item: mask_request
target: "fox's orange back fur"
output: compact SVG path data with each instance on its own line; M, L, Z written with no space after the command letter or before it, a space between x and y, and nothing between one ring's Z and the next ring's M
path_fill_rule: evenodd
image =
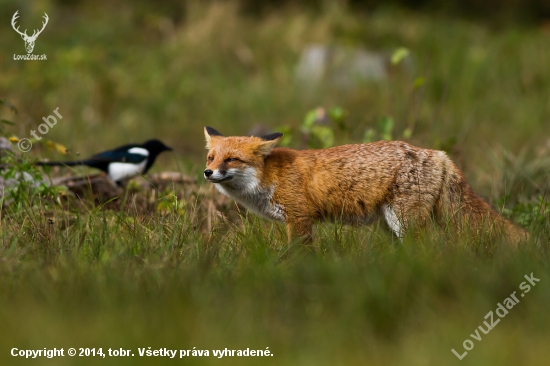
M423 226L433 217L443 225L449 224L460 231L467 230L503 230L512 242L516 243L527 238L526 231L505 219L471 189L458 167L441 151L420 148L401 141L382 141L366 144L353 144L318 150L296 150L285 148L274 148L282 134L275 134L264 137L224 137L212 128L206 128L205 133L209 150L205 177L216 184L218 189L253 211L267 218L283 221L287 224L289 239L298 236L310 240L314 222L327 219L339 218L352 223L367 223L381 214L396 236L402 237L411 224Z

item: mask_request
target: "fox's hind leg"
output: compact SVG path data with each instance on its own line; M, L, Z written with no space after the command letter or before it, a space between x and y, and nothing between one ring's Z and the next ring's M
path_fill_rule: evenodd
M413 203L408 200L393 200L392 204L386 204L382 206L382 212L386 222L389 227L396 236L402 239L410 228L424 228L429 223L433 206L428 203Z
M382 206L382 212L385 220L387 224L392 231L398 238L403 238L405 226L404 223L397 215L394 210L392 206L386 204Z
M382 207L382 212L388 225L397 236L401 238L405 235L406 231L412 227L419 228L425 227L430 221L436 202L440 195L442 180L443 169L439 160L427 151L417 151L406 154L409 161L397 169L395 181L390 192L391 197Z
M435 203L438 197L437 191L429 187L413 184L409 182L403 184L403 190L396 189L393 193L393 197L389 202L382 206L382 212L388 225L398 237L403 238L408 229L413 228L417 229L426 227L430 221L434 208Z

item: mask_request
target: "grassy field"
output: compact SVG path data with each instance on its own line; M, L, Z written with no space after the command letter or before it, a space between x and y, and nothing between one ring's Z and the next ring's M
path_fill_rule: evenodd
M126 2L113 4L35 2L21 7L14 1L0 0L0 50L0 98L16 106L17 114L0 105L0 117L16 124L3 126L2 136L24 138L58 107L63 118L20 159L71 159L77 154L88 155L121 144L157 137L176 150L161 156L153 171L177 171L195 178L199 182L147 190L135 184L120 200L99 204L50 188L38 189L23 185L14 200L3 200L0 222L0 357L1 365L138 364L240 365L546 365L550 356L550 279L548 246L550 239L550 55L548 27L509 25L497 28L461 20L385 8L369 14L357 14L330 2L316 12L290 7L258 17L242 14L231 2L189 3L180 9ZM446 150L464 171L473 188L507 216L529 228L532 240L519 248L511 248L503 241L490 245L432 230L399 243L381 222L365 228L331 224L316 227L316 251L288 256L284 226L249 215L201 181L205 158L202 126L210 125L227 134L245 134L258 124L291 134L290 146L302 148L308 145L301 133L306 114L317 107L342 109L346 115L339 125L330 125L336 144L363 141L370 130L375 139L382 138L388 120L394 121L389 137L425 147ZM407 73L392 65L388 79L341 88L330 83L299 85L294 70L303 49L312 42L389 53L405 46L411 67ZM135 357L69 357L28 359L10 356L11 349L57 348L130 349ZM46 11L51 21L36 42L34 54L47 54L48 61L14 61L12 54L25 54L22 40L9 26L12 14L20 9L22 28L32 28ZM476 330L493 311L515 291L519 300L487 335ZM215 357L212 350L264 350L268 347L272 357ZM139 348L178 350L176 362L163 357L139 357ZM541 280L526 294L521 286L530 274ZM43 142L47 139L70 148L66 157ZM209 350L209 356L179 356L179 350ZM462 355L471 342L474 346L461 361L450 349ZM17 169L34 170L21 162Z

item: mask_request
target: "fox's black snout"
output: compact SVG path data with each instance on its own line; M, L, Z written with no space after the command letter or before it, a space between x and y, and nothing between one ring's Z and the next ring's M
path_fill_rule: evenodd
M214 172L210 169L206 169L205 171L204 169L204 175L206 178L210 177L213 173Z

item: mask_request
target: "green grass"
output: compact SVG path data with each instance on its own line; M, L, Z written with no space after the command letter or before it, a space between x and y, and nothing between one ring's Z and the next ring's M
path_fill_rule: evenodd
M525 274L533 273L540 281L476 347L462 362L469 365L526 363L540 366L549 355L544 345L548 342L550 277L546 250L531 244L516 250L502 245L490 253L477 253L464 242L438 240L436 232L429 240L396 242L383 231L366 229L342 229L337 226L319 228L318 253L280 259L285 250L283 231L278 227L255 219L229 233L218 233L209 238L188 228L193 224L175 213L160 217L131 219L122 214L100 213L78 217L67 230L59 229L63 222L55 219L53 224L39 215L30 218L28 227L10 226L17 234L7 235L1 254L1 315L4 332L1 342L6 353L10 348L77 347L130 348L137 355L137 347L181 349L222 349L269 348L275 356L265 359L229 358L219 362L226 364L357 364L367 359L372 364L454 364L451 348L462 350L462 342L481 324L485 315L518 288ZM214 358L190 358L187 364L215 364ZM136 359L117 359L116 364L136 364ZM81 358L78 364L96 364L98 360ZM11 364L24 364L30 361L20 361L1 356ZM71 359L57 359L56 364L72 364ZM143 363L151 363L151 359L138 359Z
M127 2L99 7L87 2L69 5L38 1L20 10L26 28L47 11L51 21L36 43L35 54L47 53L48 62L12 61L12 53L23 54L23 40L7 27L0 40L0 97L16 105L18 114L0 108L0 117L17 122L3 134L24 137L58 106L63 117L46 137L70 148L72 156L90 154L124 143L158 137L177 150L162 156L154 170L173 170L198 177L200 183L157 190L138 189L127 196L124 206L117 201L96 207L91 201L33 190L2 210L0 223L0 364L111 364L338 365L545 365L550 356L550 278L548 248L550 237L549 188L550 52L545 28L511 26L496 30L477 23L384 9L368 14L357 14L335 5L315 13L297 8L277 10L259 19L242 14L230 3L188 4L181 15ZM316 252L288 254L284 227L239 211L200 179L204 158L203 125L210 125L227 134L244 134L258 123L273 129L287 125L296 137L306 112L317 107L341 106L348 114L343 130L335 130L337 144L361 141L368 127L376 129L381 118L390 117L394 120L393 138L402 139L405 128L413 123L412 144L447 150L465 172L472 187L509 216L528 227L532 240L516 250L499 241L492 246L432 230L399 243L380 222L370 227L350 227L333 224L316 226ZM387 82L361 84L349 91L327 85L302 89L294 80L294 66L303 47L312 42L337 44L391 52L399 47L408 47L415 67L413 74L395 72ZM541 281L476 345L461 362L450 351L463 352L462 344L484 320L484 316L513 292L531 272ZM274 357L216 359L212 356L173 361L157 358L138 358L138 347L181 349L270 349ZM11 348L27 349L83 347L131 349L136 357L99 360L95 358L22 359L9 356ZM39 143L24 158L67 158ZM17 7L10 1L0 1L1 23L7 26ZM424 77L425 85L413 92L415 78ZM300 148L298 137L291 144Z

